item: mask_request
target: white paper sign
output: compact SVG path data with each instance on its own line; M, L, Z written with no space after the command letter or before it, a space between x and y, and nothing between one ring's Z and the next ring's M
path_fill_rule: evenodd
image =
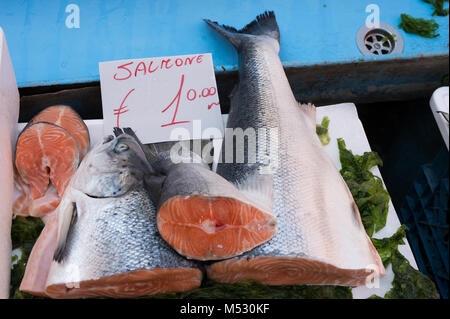
M190 139L199 138L198 133L201 125L201 131L212 128L218 130L223 134L223 125L211 54L204 54L112 61L99 63L100 78L104 123L104 135L111 135L114 127L131 127L143 143L152 143L168 141L175 139ZM174 137L174 129L180 128L189 130L189 135Z

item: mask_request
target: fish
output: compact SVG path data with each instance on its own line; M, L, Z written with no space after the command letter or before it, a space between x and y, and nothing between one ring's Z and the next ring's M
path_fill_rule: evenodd
M203 159L182 142L178 143L169 142L167 143L146 145L149 149L146 153L151 153L147 157L155 170L159 172L161 180L159 185L158 204L157 224L159 232L166 242L172 246L178 253L188 258L202 261L213 260L219 260L239 255L265 242L274 236L276 232L276 219L272 213L272 207L253 201L242 193L232 184L221 176L212 171ZM170 149L178 146L185 149L175 161Z
M88 151L90 147L90 140L89 131L85 123L77 112L69 106L65 105L54 105L46 108L33 117L28 125L40 122L46 122L54 124L66 129L75 140L78 146L80 161Z
M199 287L202 279L202 273L195 262L186 259L175 252L159 235L156 224L156 207L145 185L145 180L150 178L153 171L136 139L119 129L115 129L115 136L107 136L104 141L87 153L72 179L57 209L58 224L56 246L45 286L45 295L54 298L106 297L136 297L168 292L181 292Z
M253 280L269 285L296 285L307 284L352 286L361 285L375 277L384 275L385 271L380 258L364 229L358 209L348 188L336 167L324 150L316 133L315 105L298 103L292 91L278 55L280 48L280 34L275 15L272 11L260 15L241 30L219 24L208 19L204 20L209 26L227 39L236 48L239 58L239 81L231 96L231 107L226 128L275 129L277 133L275 146L266 138L266 144L258 145L255 154L248 146L245 151L256 158L255 162L232 163L220 162L216 171L245 193L251 193L255 200L266 201L268 192L259 191L272 187L273 201L273 211L277 219L277 232L273 238L241 256L214 263L207 267L207 277L218 282L232 283L247 280ZM228 142L225 135L224 146Z
M15 170L14 174L15 186L18 195L13 203L13 216L26 216L41 217L53 211L58 205L63 192L74 170L63 176L59 176L61 164L69 165L71 158L73 166L77 166L90 147L90 138L88 129L81 117L71 107L64 105L55 105L46 108L32 118L23 130L17 143L16 160L18 151L20 168ZM57 148L53 148L55 141L49 140L57 136L47 132L59 130L44 124L52 124L65 130L66 134L60 131L60 135L65 135L70 145L60 144ZM51 181L62 181L60 186L57 190L48 180L48 175ZM70 138L75 141L77 151L75 151ZM60 153L64 151L74 153L69 155ZM60 161L67 155L67 161ZM46 128L46 131L35 128ZM43 140L48 145L42 145ZM60 160L55 162L58 155ZM43 125L33 126L39 123Z
M54 185L61 197L77 167L80 159L80 155L76 141L68 131L61 127L51 123L45 122L38 122L28 126L22 131L17 140L15 158L15 166L19 175L24 183L29 185L31 197L34 200L45 195L50 182Z

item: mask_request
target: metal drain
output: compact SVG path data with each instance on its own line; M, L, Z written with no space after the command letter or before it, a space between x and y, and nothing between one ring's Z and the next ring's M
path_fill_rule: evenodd
M397 29L386 23L380 22L379 28L372 28L370 29L365 25L360 28L357 34L357 38L356 38L358 47L362 54L367 55L385 55L395 53L403 53L403 40L400 34Z

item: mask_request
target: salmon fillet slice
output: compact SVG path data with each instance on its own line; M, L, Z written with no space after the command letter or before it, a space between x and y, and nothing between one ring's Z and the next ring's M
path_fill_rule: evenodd
M34 245L27 262L26 269L19 290L38 296L46 296L45 291L45 286L51 263L53 259L54 250L56 249L57 240L58 220L56 211L45 216L44 223L45 221L45 226Z
M54 105L46 108L36 115L30 122L30 124L34 124L40 122L48 122L60 126L68 131L76 141L80 155L80 160L82 159L89 149L90 145L89 131L86 125L82 119L77 112L70 107L65 105Z
M264 213L254 206L233 198L197 196L186 197L178 196L170 199L163 204L158 213L157 221L159 232L165 240L181 254L193 259L203 260L220 259L229 256L235 256L251 249L257 245L270 239L274 235L276 222L271 214Z
M18 172L23 181L30 186L31 197L33 200L44 196L51 181L60 196L62 195L78 165L79 161L79 153L76 141L65 129L54 124L43 122L29 125L20 135L17 142L15 164Z
M181 292L190 290L200 287L202 276L200 269L188 268L155 268L151 269L137 270L101 278L102 279L82 281L78 283L62 284L56 284L48 286L45 291L47 295L53 298L63 298L100 297L131 298L169 292Z
M207 276L211 279L219 282L228 283L233 283L248 280L254 280L267 285L300 285L304 284L325 285L354 286L364 285L373 271L366 269L343 269L322 261L307 258L285 257L259 257L248 259L238 259L228 260L216 263L207 268Z

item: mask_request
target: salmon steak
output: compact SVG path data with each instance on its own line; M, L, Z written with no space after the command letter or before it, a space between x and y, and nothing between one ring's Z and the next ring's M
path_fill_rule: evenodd
M21 173L15 172L15 188L20 193L19 197L15 199L13 207L13 214L16 216L27 216L40 217L54 210L59 203L64 187L68 180L69 176L61 176L61 180L64 181L62 186L57 189L50 183L44 195L40 196L45 185L45 173L41 172L34 176L24 172L22 168L27 167L23 162L21 168ZM90 147L90 139L88 129L81 117L71 107L63 105L56 105L48 107L36 115L27 125L24 129L23 133L32 128L34 124L43 123L53 124L62 128L75 140L78 151L80 161ZM32 138L25 147L28 147L27 151L30 151L28 160L35 161L40 157L42 161L41 165L46 165L46 169L50 174L49 157L44 157L43 151L38 147L31 147L33 140ZM31 137L33 132L41 131L35 129L39 127L49 127L44 125L33 127L33 130L22 135ZM17 144L19 151L23 158L24 153L24 145ZM53 171L57 170L58 163L66 163L62 161L57 162L53 161ZM51 157L51 149L52 145L48 143L46 153ZM62 143L55 151L59 152L65 147ZM31 180L34 180L34 185L29 184ZM59 180L53 174L53 180ZM25 175L25 181L20 175ZM69 140L66 134L61 133ZM37 140L41 142L40 135ZM74 153L72 157L77 157ZM69 152L69 148L65 151Z
M157 220L158 229L162 237L179 253L189 258L199 260L216 260L237 256L267 241L276 234L276 219L272 213L270 206L265 208L249 199L230 183L220 176L201 165L192 163L180 163L171 168L163 186Z
M358 209L345 182L322 146L315 130L316 126L315 106L298 103L292 91L278 55L280 47L280 35L274 12L266 12L240 30L205 19L207 24L228 40L237 50L239 57L239 82L232 92L230 113L227 122L227 128L259 131L263 129L274 133L273 138L258 140L256 149L245 146L246 161L219 162L217 172L256 202L266 202L273 199L273 212L277 220L277 233L268 241L237 257L214 263L206 268L208 277L216 281L231 283L251 279L269 285L284 285L313 284L353 286L362 285L376 276L382 276L386 273L381 260L364 229ZM234 143L225 137L222 158L226 158L227 143ZM266 190L272 186L272 193Z
M110 297L136 297L168 292L181 292L199 287L202 279L202 274L195 262L187 260L175 252L159 235L156 224L156 207L151 195L145 188L145 180L153 178L154 171L147 161L138 141L133 137L124 133L119 129L115 129L116 137L111 136L91 150L84 158L66 190L56 211L57 219L56 243L46 280L44 294L53 298ZM21 287L25 290L41 292L42 278L34 278L30 275ZM43 241L42 248L37 247L35 256L47 265L48 259L45 254L45 246L52 247L50 243Z
M33 200L43 197L46 194L50 181L55 187L60 197L62 195L77 167L79 163L79 153L76 141L68 131L57 125L45 122L40 122L32 124L22 131L18 138L16 149L15 165L18 173L25 184L29 185L30 189L30 195Z
M54 124L66 129L75 140L77 144L81 160L88 151L90 146L90 140L88 128L77 112L70 107L65 105L54 105L46 108L40 112L31 120L29 124L32 124L40 122L46 122Z
M159 184L152 186L158 190L158 205L157 224L160 235L179 253L189 259L202 260L219 260L240 255L267 241L276 234L276 219L272 212L272 202L265 203L255 202L241 192L231 183L221 176L210 170L208 165L202 161L201 157L181 142L168 142L164 143L147 145L147 157L152 166L160 175L161 180ZM172 152L179 146L185 149L183 158L176 158Z

